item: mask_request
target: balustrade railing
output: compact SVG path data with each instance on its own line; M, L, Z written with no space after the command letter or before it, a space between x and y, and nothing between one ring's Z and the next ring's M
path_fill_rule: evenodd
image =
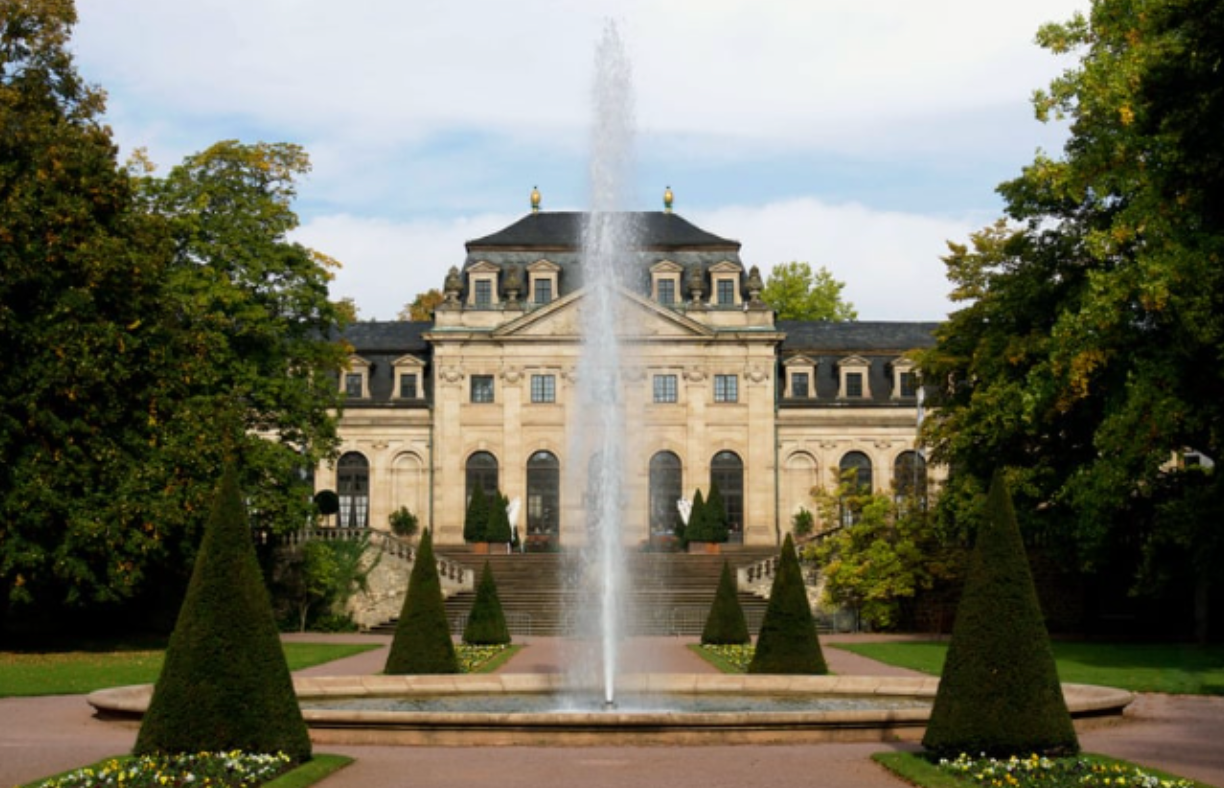
M282 545L293 550L308 541L357 541L368 538L369 544L380 549L384 555L389 555L410 564L415 562L416 548L409 542L389 532L376 529L327 527L303 529L282 537ZM440 580L443 584L471 591L475 586L474 572L464 565L443 557L435 557Z

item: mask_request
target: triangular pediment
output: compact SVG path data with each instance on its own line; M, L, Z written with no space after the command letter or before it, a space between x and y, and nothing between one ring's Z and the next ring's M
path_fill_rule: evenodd
M633 339L675 339L712 337L714 333L710 328L675 311L623 289L619 293L625 328L623 336ZM492 336L499 339L518 338L554 338L560 340L577 340L582 335L583 321L582 311L587 292L580 290L530 312L497 328Z

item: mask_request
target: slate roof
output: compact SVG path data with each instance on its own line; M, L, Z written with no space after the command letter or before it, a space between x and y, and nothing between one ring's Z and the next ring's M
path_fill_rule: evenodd
M402 321L370 321L354 323L345 328L339 335L353 346L358 353L365 352L409 353L420 354L428 353L429 347L423 336L432 326L432 322Z
M836 352L845 351L894 351L898 353L913 349L932 347L935 343L934 331L941 324L936 322L853 321L845 322L809 321L777 321L776 327L786 335L781 347L783 355L799 352L828 351Z
M585 212L541 212L528 215L496 233L467 242L466 247L469 253L480 251L545 250L576 250L581 249ZM630 212L636 227L640 248L660 251L698 248L713 251L739 252L741 244L737 241L720 237L701 229L674 213L654 212Z

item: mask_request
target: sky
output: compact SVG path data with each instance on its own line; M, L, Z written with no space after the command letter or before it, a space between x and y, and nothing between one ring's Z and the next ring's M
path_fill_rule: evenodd
M1054 56L1034 43L1039 26L1088 12L1090 0L1030 0L997 4L971 0L411 0L77 0L79 20L72 43L80 73L108 93L107 117L123 157L143 147L162 172L219 140L290 142L304 146L313 164L294 206L302 221L293 239L342 261L332 285L333 298L353 298L361 319L390 320L420 292L441 287L448 268L463 264L465 241L491 234L530 212L529 193L538 185L544 210L584 210L589 204L588 172L596 46L608 24L616 24L632 67L635 136L632 210L661 210L665 186L675 193L674 211L709 232L741 241L741 260L766 275L774 264L800 260L830 270L863 320L941 320L953 309L941 255L1002 215L997 185L1018 175L1039 149L1058 156L1067 129L1034 120L1030 96L1076 62L1072 56Z

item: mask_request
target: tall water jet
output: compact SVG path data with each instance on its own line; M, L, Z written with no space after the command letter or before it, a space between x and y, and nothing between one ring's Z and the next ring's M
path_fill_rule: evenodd
M596 51L590 166L590 205L583 237L583 349L578 366L579 405L573 431L575 445L571 457L586 458L584 514L588 533L579 578L581 595L590 607L583 619L595 629L587 632L598 646L590 661L597 671L606 706L615 702L615 679L625 621L621 602L625 585L622 506L624 497L627 458L624 409L621 397L621 366L619 292L624 270L635 247L632 215L626 211L632 161L634 114L630 66L616 24L607 23Z

